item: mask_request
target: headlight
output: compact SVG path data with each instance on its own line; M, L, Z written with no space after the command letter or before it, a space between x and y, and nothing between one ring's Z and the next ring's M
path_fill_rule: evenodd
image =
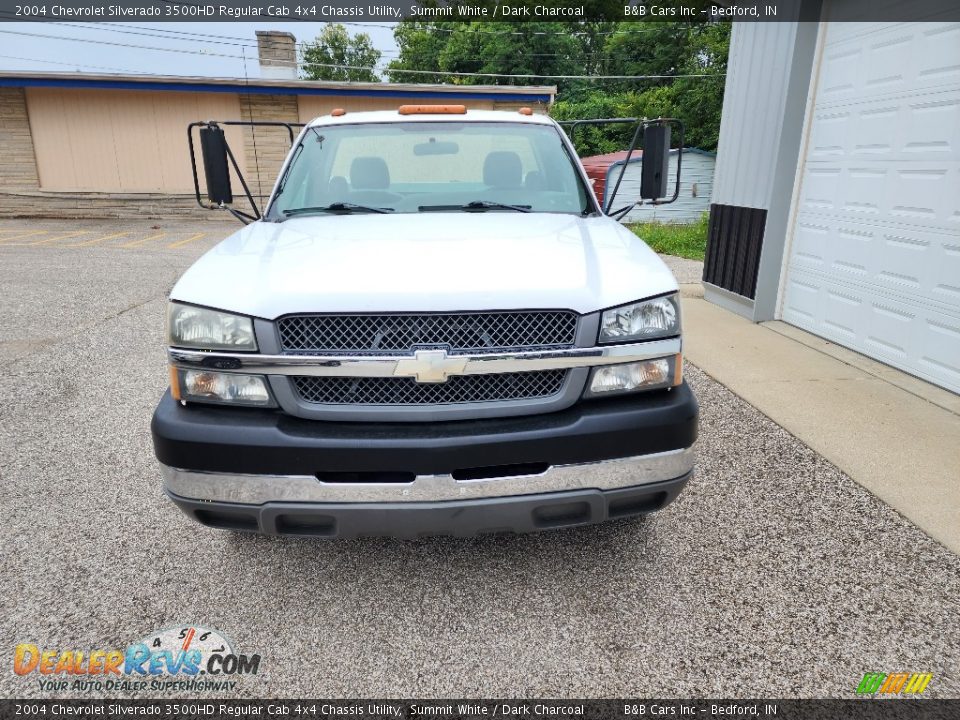
M680 335L680 315L678 294L673 294L635 303L604 311L601 319L598 343L628 342L650 340Z
M682 357L678 354L673 356L644 361L596 367L591 374L586 396L604 396L614 394L660 389L679 385L682 380Z
M255 339L252 320L247 317L171 302L168 307L168 343L176 347L213 350L255 351L257 347Z
M174 396L177 400L267 407L275 406L263 376L232 373L224 373L201 370L192 370L175 369L177 385L174 389Z

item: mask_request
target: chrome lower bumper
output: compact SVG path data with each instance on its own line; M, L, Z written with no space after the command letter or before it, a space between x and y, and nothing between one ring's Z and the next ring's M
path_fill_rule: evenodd
M192 471L161 465L165 489L178 497L203 501L258 505L273 502L361 503L432 502L516 496L587 489L610 490L672 480L685 475L693 469L695 454L693 447L661 453L589 463L550 466L546 471L537 474L499 477L474 480L457 480L451 475L419 475L410 483L325 483L310 475L254 475Z

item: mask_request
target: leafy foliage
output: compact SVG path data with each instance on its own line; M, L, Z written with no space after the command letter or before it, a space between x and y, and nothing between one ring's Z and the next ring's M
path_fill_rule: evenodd
M542 84L542 79L534 78L507 79L475 77L428 76L401 72L407 70L528 75L580 74L583 68L583 45L570 34L555 32L559 23L529 22L512 24L481 22L421 22L409 21L398 24L394 33L401 55L389 65L391 81L444 82L458 84L504 84L519 85Z
M306 43L301 52L301 74L305 79L320 80L378 82L380 78L372 68L379 62L382 54L375 48L369 35L361 32L352 37L343 25L336 23L329 23L313 42Z
M685 144L713 151L717 147L730 33L730 23L644 22L531 22L518 23L406 21L398 24L394 33L401 55L390 63L390 80L469 84L558 85L558 96L551 113L559 120L611 117L673 117L683 120L687 129ZM582 155L621 150L629 144L630 130L623 126L579 128L577 146ZM597 81L586 79L505 78L404 74L402 70L549 76L568 75L625 75L625 79ZM672 77L687 74L707 77Z

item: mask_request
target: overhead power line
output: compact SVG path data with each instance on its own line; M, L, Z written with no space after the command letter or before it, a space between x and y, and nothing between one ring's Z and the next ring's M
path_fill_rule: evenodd
M660 74L644 75L585 75L563 74L509 73L496 73L403 69L384 66L356 66L331 63L303 62L292 61L285 63L296 67L319 67L348 70L368 71L392 75L398 74L455 77L471 77L504 79L581 80L656 80L686 78L724 78L725 74L715 73ZM10 30L0 30L4 34L57 40L154 51L245 60L244 56L190 49L149 46L85 38L78 38ZM275 59L274 63L284 63Z
M133 74L153 74L144 71L130 70L132 69L106 66L93 65L83 62L79 63L75 62L57 61L8 55L0 55L0 58L17 60L26 62L70 66L75 68L80 67L91 68L99 70L108 70L118 72Z

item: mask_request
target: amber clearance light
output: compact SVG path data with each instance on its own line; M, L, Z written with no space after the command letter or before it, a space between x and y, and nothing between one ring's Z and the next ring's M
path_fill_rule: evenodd
M427 114L466 114L467 110L465 105L401 105L398 111L400 115Z

